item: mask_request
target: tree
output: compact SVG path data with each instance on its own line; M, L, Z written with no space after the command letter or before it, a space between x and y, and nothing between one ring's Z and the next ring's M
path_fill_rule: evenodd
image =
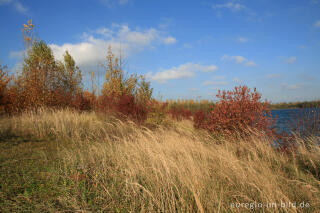
M67 50L64 56L65 76L64 74L65 79L64 80L65 85L65 90L69 92L73 95L74 95L77 93L81 92L82 82L82 74L80 69L76 64L74 60Z
M23 91L25 98L26 103L24 104L28 107L37 107L42 106L49 102L51 97L51 92L54 91L59 84L60 83L57 74L60 70L58 65L55 60L51 48L43 41L34 41L31 47L27 52L27 54L24 60L23 69L22 73L20 77L23 85Z
M82 78L81 71L68 51L65 52L63 63L55 60L52 50L45 42L41 40L39 41L34 38L33 33L34 26L31 21L26 25L24 25L23 34L27 49L24 60L22 72L18 79L19 89L20 94L23 105L27 108L35 108L43 106L64 106L71 105L72 99L77 95L82 92Z
M122 68L121 59L115 57L111 50L110 46L108 50L107 60L105 80L102 91L102 108L105 110L114 110L132 118L139 121L139 122L145 119L148 112L148 108L152 95L152 90L148 81L147 83L143 76L131 75L128 78L125 74Z
M123 95L133 95L137 86L138 81L138 77L135 75L130 75L129 77L125 76L125 74L122 68L121 59L117 57L116 58L112 52L111 47L109 47L108 51L107 60L107 64L105 67L106 69L105 82L103 86L103 91L102 91L104 95L109 96L119 97Z
M151 88L150 82L148 82L146 81L144 76L140 76L140 82L138 84L139 87L136 92L137 102L143 104L144 104L148 103L151 99L152 98L153 88Z

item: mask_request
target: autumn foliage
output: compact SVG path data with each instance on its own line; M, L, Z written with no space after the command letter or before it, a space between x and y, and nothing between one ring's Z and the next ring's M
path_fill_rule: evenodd
M192 112L188 109L182 107L176 106L171 107L168 111L168 112L171 116L174 119L178 121L180 121L184 119L191 119L192 115Z
M140 123L147 119L147 115L150 110L151 105L152 89L149 82L146 82L143 76L132 75L128 75L123 71L121 58L116 57L112 52L111 48L109 48L107 58L107 63L104 67L106 71L105 80L102 90L102 94L97 100L97 105L99 110L105 112L111 113L115 113L118 117L123 118L128 118L132 120L136 121Z
M4 111L4 107L8 106L7 105L7 90L8 84L10 80L10 79L8 75L5 71L6 67L3 67L1 64L0 67L0 113Z
M240 87L235 87L233 91L218 91L217 97L219 100L208 114L202 111L198 111L194 116L194 126L197 128L202 128L212 132L225 133L236 132L244 134L247 128L250 128L264 131L271 134L273 123L274 125L274 119L272 119L270 110L268 110L268 102L261 103L261 96L255 89L252 91L246 86L238 86Z
M151 98L153 90L144 77L133 74L130 75L124 72L122 58L115 56L109 46L104 67L105 71L105 80L99 96L96 92L97 86L93 85L95 73L91 72L92 91L84 90L82 82L82 72L67 50L64 55L63 61L56 60L50 47L43 41L34 37L34 26L31 20L23 27L23 36L26 46L25 55L21 72L15 76L9 77L4 71L4 67L0 67L0 110L9 114L46 107L55 108L72 108L78 110L93 110L105 113L113 114L122 119L129 119L141 123L149 119L160 125L166 116L179 121L183 119L193 119L195 127L218 133L228 133L236 131L243 134L247 128L258 129L270 134L274 132L272 128L275 121L271 117L267 102L260 102L261 96L254 88L253 92L246 86L235 87L234 91L221 91L216 95L219 100L216 104L208 101L196 103L195 101L178 101L178 103L161 103ZM200 106L204 106L202 110L195 112Z

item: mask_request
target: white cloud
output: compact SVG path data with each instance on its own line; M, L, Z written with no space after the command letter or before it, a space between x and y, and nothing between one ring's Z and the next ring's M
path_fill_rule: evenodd
M287 64L288 63L291 64L295 62L297 61L295 60L297 60L295 56L292 56L286 59Z
M181 65L177 67L173 67L169 69L159 71L154 74L151 72L147 73L146 77L150 80L152 81L156 81L160 83L164 83L168 80L178 79L183 78L190 78L194 76L196 72L213 72L218 69L218 67L214 65L205 66L203 65L191 63L187 63Z
M103 27L98 29L97 28L96 33L101 35L105 37L106 38L112 38L112 37L114 33L113 31L105 27Z
M28 8L27 8L20 3L21 2L16 1L14 4L15 9L21 13L26 13L28 10Z
M245 66L251 67L256 66L255 62L251 61L249 61L245 63Z
M106 56L107 52L108 46L111 46L114 53L118 56L120 52L124 58L141 51L147 48L157 44L165 43L164 41L167 37L162 34L166 34L154 28L142 30L134 30L130 29L127 25L123 25L113 24L111 28L100 28L90 33L84 33L83 37L83 41L79 43L66 43L61 45L53 44L48 45L51 47L56 58L60 60L63 59L63 55L66 50L73 56L77 64L81 66L89 66L96 65L100 62L103 62ZM170 38L175 39L171 35Z
M225 81L204 81L203 84L205 86L212 85L219 86L226 85L229 83Z
M5 5L12 4L17 11L24 14L28 11L28 8L23 5L18 1L10 0L0 0L0 6Z
M170 36L164 39L164 41L165 44L172 44L176 43L176 39L174 37Z
M221 59L222 61L233 60L237 62L237 63L241 63L246 59L242 56L229 56L225 54L226 55L223 55Z
M314 24L315 27L318 28L320 27L320 20L317 20Z
M238 63L243 63L246 59L242 56L231 56L231 59L236 61Z
M248 39L244 37L240 37L236 40L241 43L245 43L248 42Z
M283 89L290 90L295 90L301 88L301 84L294 84L290 85L286 83L282 83L281 86Z
M212 5L212 8L215 9L220 9L224 8L229 9L234 12L242 10L246 8L245 6L239 3L229 2L228 2L224 4L218 4Z
M225 54L225 55L222 56L221 60L224 61L233 61L239 64L242 64L246 66L256 66L256 63L254 61L250 61L244 57L242 56L230 56Z

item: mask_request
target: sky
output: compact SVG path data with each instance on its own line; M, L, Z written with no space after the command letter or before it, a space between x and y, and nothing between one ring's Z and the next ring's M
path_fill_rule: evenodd
M32 19L37 37L45 41L51 48L57 60L61 60L65 51L69 51L84 74L84 87L91 88L89 81L90 71L95 71L99 87L103 84L105 73L101 64L105 63L108 47L111 46L116 55L120 54L124 61L124 69L129 74L145 75L154 89L154 97L160 99L203 99L216 100L217 89L232 90L235 86L246 85L251 88L257 87L263 98L274 103L313 100L320 100L320 0L186 0L54 0L0 0L0 64L7 65L10 72L15 73L20 69L23 58L24 46L21 29L28 20Z

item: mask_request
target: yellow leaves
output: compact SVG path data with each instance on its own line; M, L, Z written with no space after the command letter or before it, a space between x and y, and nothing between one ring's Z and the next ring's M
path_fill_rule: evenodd
M26 44L26 46L29 46L33 38L33 30L34 26L32 22L32 19L27 21L27 24L23 24L23 28L22 31L24 40Z
M33 19L27 21L27 22L30 27L31 27L35 26L32 24L32 20Z
M25 31L29 31L33 29L34 27L33 23L32 25L32 20L33 19L29 20L28 19L27 24L23 24L24 29Z

